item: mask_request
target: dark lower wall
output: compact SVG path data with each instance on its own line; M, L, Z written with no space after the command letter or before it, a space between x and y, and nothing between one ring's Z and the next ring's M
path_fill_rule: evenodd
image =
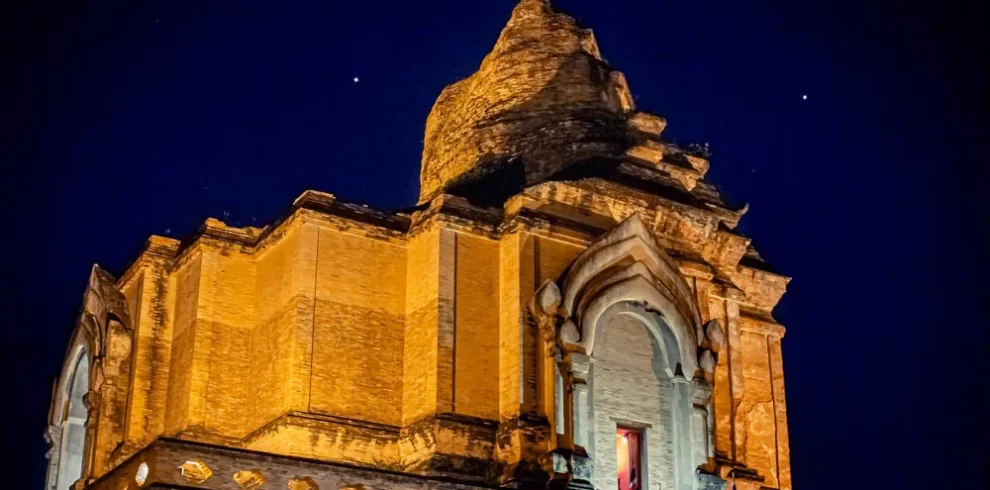
M210 489L237 490L244 489L339 490L374 490L378 489L417 490L470 490L490 487L447 479L426 477L395 472L384 468L369 468L279 456L263 453L169 439L159 439L86 488L93 490L180 489ZM142 486L135 480L142 464L147 465L147 476ZM183 475L183 465L191 470L189 478ZM195 465L190 463L204 464L208 471ZM202 479L203 473L209 473L209 478Z

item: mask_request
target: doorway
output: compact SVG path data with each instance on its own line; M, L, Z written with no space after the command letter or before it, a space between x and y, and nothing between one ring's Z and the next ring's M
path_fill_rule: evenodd
M618 477L618 490L641 490L643 477L642 468L642 431L623 427L617 427L616 434L617 463Z

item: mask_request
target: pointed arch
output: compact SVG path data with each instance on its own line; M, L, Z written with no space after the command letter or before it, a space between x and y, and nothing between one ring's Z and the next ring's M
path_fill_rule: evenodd
M56 382L49 414L46 438L50 445L46 490L67 490L76 480L92 477L98 457L106 457L105 453L96 455L93 448L123 442L123 422L100 420L101 409L109 410L113 413L125 413L127 401L126 384L129 380L129 373L133 350L133 332L125 299L112 275L94 264L83 300L82 310L77 320L60 374Z
M709 372L700 370L699 353L709 352L701 347L703 332L695 293L682 276L676 261L656 242L651 231L637 215L632 215L593 243L575 259L560 282L546 281L536 292L530 305L530 311L544 338L556 342L547 353L561 370L563 390L555 390L555 413L564 413L563 434L557 438L558 457L570 459L571 479L590 483L595 475L594 465L587 462L591 455L607 456L594 446L596 436L616 431L615 414L623 412L623 408L603 402L610 399L595 396L597 371L609 372L606 357L596 357L596 340L602 337L600 330L613 327L620 316L633 317L649 331L655 345L653 366L661 369L668 396L658 401L675 417L672 422L655 426L662 432L646 433L650 441L668 440L671 446L650 458L674 458L667 463L673 470L666 482L680 489L694 488L694 469L714 457L708 445L711 438ZM614 386L601 393L616 393L621 388ZM641 338L629 347L642 348ZM539 379L553 379L545 371ZM591 453L572 452L580 447ZM652 415L660 412L647 410ZM651 417L640 413L641 418Z
M589 304L581 323L583 336L579 344L589 356L593 355L597 330L604 322L600 321L608 309L622 303L642 303L649 308L658 312L677 340L677 350L684 374L690 379L697 369L696 353L697 345L692 332L686 323L676 312L676 306L669 298L662 294L644 276L635 276L612 284ZM658 341L663 342L657 333Z
M91 341L83 330L77 329L73 336L72 342L55 387L55 391L49 415L49 429L46 436L51 446L48 456L49 464L47 490L64 490L70 488L72 484L83 476L86 451L88 417L87 396L91 390L94 361L92 357Z
M681 276L674 260L657 243L638 215L632 215L591 245L577 258L564 279L561 305L565 318L573 318L578 329L578 339L564 338L589 355L593 352L596 333L601 316L610 306L623 301L641 302L660 314L676 335L686 375L691 376L697 367L695 351L698 345L697 331L700 326L700 316L693 292Z

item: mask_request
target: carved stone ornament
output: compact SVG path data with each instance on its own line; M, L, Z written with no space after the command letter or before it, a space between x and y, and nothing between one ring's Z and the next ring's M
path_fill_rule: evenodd
M180 465L179 467L182 476L187 482L195 484L201 484L208 480L213 474L212 470L208 467L204 461L200 460L189 460Z
M83 307L78 320L78 328L87 342L93 364L91 384L93 389L99 391L107 379L116 377L120 371L122 363L128 362L133 345L133 331L125 297L117 287L113 276L94 264L83 302Z
M653 230L634 214L597 239L578 255L558 282L546 281L534 293L528 308L544 339L555 339L556 352L563 353L562 357L553 357L562 379L562 389L554 397L555 408L563 419L552 462L555 485L548 488L591 489L595 461L586 453L593 424L589 387L592 373L590 368L595 355L596 331L608 325L618 306L640 309L673 335L671 358L677 360L667 368L673 382L686 385L685 413L693 407L703 407L683 419L690 431L684 451L693 464L700 465L713 456L706 442L711 436L707 420L711 391L709 387L717 365L716 352L725 342L718 322L702 323L695 293L685 280L676 261L655 239ZM546 372L540 375L549 380L551 373Z
M255 490L260 488L265 484L266 480L260 469L255 469L253 470L241 470L235 473L233 477L234 481L238 484L240 488L247 490Z
M703 349L699 356L699 365L704 372L709 375L714 373L716 365L716 360L711 350L709 349Z
M289 481L287 485L289 490L319 490L319 485L310 477L298 477Z
M141 462L135 474L135 482L140 486L145 484L149 475L150 469L146 462Z
M561 302L561 294L559 289L553 281L547 279L534 295L529 306L530 312L536 323L544 340L549 342L554 340L556 335L556 327L558 322L558 312Z
M567 320L561 327L560 341L564 344L577 344L580 340L580 333L575 323L571 320Z
M87 289L84 297L83 310L81 314L82 325L93 340L92 351L93 358L101 358L105 354L108 338L108 329L111 319L117 319L126 330L131 330L131 321L124 296L117 287L115 278L97 265L94 264Z
M708 340L710 348L716 353L720 352L724 344L724 333L718 320L713 319L705 325L705 335Z

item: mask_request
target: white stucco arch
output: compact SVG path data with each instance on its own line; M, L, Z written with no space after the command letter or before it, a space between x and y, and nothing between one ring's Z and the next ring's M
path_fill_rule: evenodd
M126 404L126 397L121 395L122 390L113 390L114 385L121 386L128 378L132 353L133 335L125 298L116 285L116 280L108 273L94 264L91 273L89 283L83 298L83 307L77 320L60 374L56 381L49 413L46 438L51 446L47 455L49 462L45 490L65 490L77 480L92 477L94 463L93 448L99 438L116 442L123 441L121 424L108 425L101 434L96 420L103 405L122 414Z
M682 365L683 373L691 378L697 369L697 343L693 330L685 319L680 316L675 305L669 297L663 294L645 276L637 275L614 283L590 301L580 321L583 334L578 344L590 357L594 355L595 340L599 329L606 324L601 321L607 311L614 306L632 302L642 303L659 314L677 340L678 357ZM654 322L642 317L640 318L655 334L659 340L661 336L659 328Z
M673 378L677 372L677 365L681 363L682 358L681 354L680 343L672 329L667 324L657 313L651 311L644 305L638 302L628 301L612 305L599 319L605 329L617 317L629 317L635 319L647 329L657 343L665 367L664 372L669 378ZM591 358L596 357L592 351Z
M52 406L50 410L48 437L51 447L48 454L49 465L46 490L68 490L72 484L83 476L86 456L88 417L88 408L86 404L86 397L91 390L93 362L89 340L82 330L77 330L75 334L56 386Z
M574 316L580 319L583 313L583 304L589 296L595 294L596 284L606 280L617 270L638 264L639 267L627 271L652 279L656 288L669 298L682 317L694 326L700 325L700 315L691 289L680 274L676 262L664 249L657 244L651 232L637 215L632 215L591 245L577 257L563 280L562 308L565 316Z
M561 340L566 348L578 349L589 355L593 353L600 318L611 306L624 302L639 302L658 312L677 338L684 375L691 378L697 369L697 347L699 343L700 315L694 294L681 275L674 260L657 243L638 215L633 215L588 247L574 262L564 278L560 306L563 316L572 322L562 330Z

